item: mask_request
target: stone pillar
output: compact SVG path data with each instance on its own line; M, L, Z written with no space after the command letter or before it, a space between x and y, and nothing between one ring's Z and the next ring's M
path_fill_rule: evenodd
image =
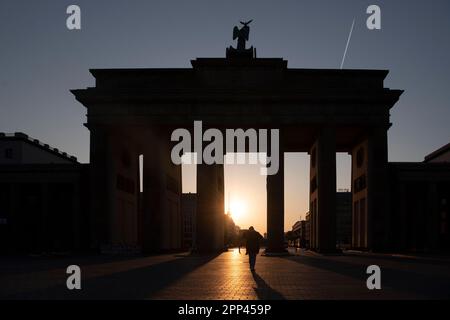
M164 169L164 174L162 178L164 181L164 191L165 197L164 202L165 210L163 216L162 223L163 237L162 248L165 250L178 250L182 248L181 237L181 229L183 225L181 218L181 191L182 187L181 182L181 165L175 165L172 161L171 156L170 131L164 130L160 139L160 144L161 156L160 160Z
M380 127L371 131L368 138L368 153L367 176L367 198L366 202L367 210L367 247L376 250L383 250L390 247L390 221L389 198L388 165L387 128Z
M286 252L284 245L284 153L282 148L280 148L279 161L279 169L276 175L268 175L266 184L267 194L267 247L265 253L268 254L285 254Z
M311 227L312 232L311 241L311 245L312 249L320 252L332 252L336 251L336 153L335 130L331 128L323 128L319 134L310 151L311 158L310 169L310 211L312 224Z
M224 170L222 164L215 164L211 165L203 164L197 164L197 212L196 216L197 220L196 229L196 241L195 250L201 253L221 252L224 248Z
M152 128L154 129L144 131L140 134L141 138L140 149L143 156L143 193L140 203L142 207L139 226L140 234L140 242L144 252L163 252L171 250L177 250L181 248L181 230L182 222L180 218L181 182L181 167L176 165L171 162L170 136L167 130L163 128Z
M383 127L374 128L367 133L367 138L355 146L352 151L352 181L353 203L353 220L356 224L354 229L353 242L353 247L357 248L366 249L382 250L391 246L390 229L389 188L388 175L387 142L387 129Z
M114 135L114 143L113 150L115 170L114 174L115 178L114 183L114 203L115 209L111 229L111 244L116 246L118 245L122 248L135 249L137 244L137 204L138 178L136 174L138 165L138 158L136 152L135 142L132 135L124 135L123 133Z
M368 141L367 139L354 146L352 153L352 222L353 226L352 233L352 247L356 249L368 249L368 230L367 207L368 194L367 190L368 170Z
M114 193L114 164L112 152L111 140L109 134L106 129L98 127L90 128L90 200L90 227L92 247L97 248L110 243L111 231L111 218L113 214L114 207L113 203Z
M92 240L95 247L102 249L125 245L134 247L137 243L136 231L137 219L137 191L138 186L136 173L137 161L135 143L130 136L126 136L117 128L106 128L94 126L91 130L91 158L90 179L91 187L90 191Z
M143 162L143 189L142 202L141 235L141 244L143 252L152 253L161 251L162 247L162 220L165 209L166 201L164 177L164 168L160 158L160 150L158 142L155 137L149 136L146 142L143 152L144 157Z

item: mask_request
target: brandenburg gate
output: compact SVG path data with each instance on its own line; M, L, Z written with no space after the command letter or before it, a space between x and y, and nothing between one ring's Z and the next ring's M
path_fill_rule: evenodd
M353 212L352 246L356 248L381 249L387 246L388 194L385 190L387 185L387 132L390 126L390 110L398 100L402 91L385 88L383 82L389 71L376 70L292 69L283 58L257 58L253 49L243 48L228 48L226 58L197 58L191 62L192 68L162 69L98 69L90 70L96 81L95 87L72 91L75 96L87 109L87 127L90 131L91 193L91 241L95 246L121 244L138 245L146 252L175 249L181 246L182 223L180 213L181 183L181 166L173 164L170 157L172 145L171 132L178 128L192 129L194 121L202 121L205 128L280 129L279 152L280 166L277 174L267 176L267 254L284 252L284 170L283 161L285 152L307 152L310 156L310 247L320 252L335 251L336 179L336 152L348 152L352 159L351 171ZM224 181L223 164L209 165L197 165L197 225L196 248L200 253L223 250L224 216ZM139 156L143 156L143 193L139 192ZM234 35L241 39L240 33Z

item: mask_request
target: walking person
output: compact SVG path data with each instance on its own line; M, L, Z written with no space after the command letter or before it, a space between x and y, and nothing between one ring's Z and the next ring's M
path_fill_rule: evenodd
M249 256L249 261L250 269L253 273L255 271L256 257L259 252L260 248L260 242L262 238L261 234L260 234L256 231L255 231L253 226L251 226L246 234L246 252Z

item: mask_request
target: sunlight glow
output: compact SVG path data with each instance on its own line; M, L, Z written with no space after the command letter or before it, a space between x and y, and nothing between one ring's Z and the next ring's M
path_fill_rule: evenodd
M230 209L229 207L230 213L234 221L237 222L245 215L247 211L247 207L245 202L242 201L237 199L233 199L230 204Z

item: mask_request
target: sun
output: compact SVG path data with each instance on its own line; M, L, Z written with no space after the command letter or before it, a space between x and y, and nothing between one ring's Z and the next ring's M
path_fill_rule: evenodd
M230 204L230 208L229 208L231 216L235 222L244 216L246 212L246 205L243 201L237 200L233 200Z

